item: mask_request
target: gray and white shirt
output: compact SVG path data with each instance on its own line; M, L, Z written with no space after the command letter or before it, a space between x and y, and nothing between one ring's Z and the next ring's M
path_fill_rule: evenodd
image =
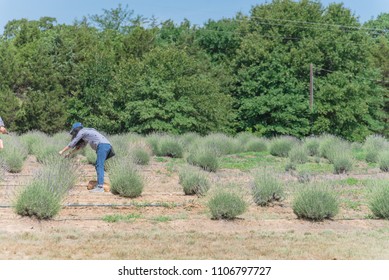
M97 150L97 146L100 144L110 144L110 143L106 137L105 137L96 130L92 128L83 128L78 132L77 136L67 145L71 148L74 148L76 145L81 139L90 144L91 148L95 150Z
M0 127L4 127L5 126L3 121L1 117L0 118Z

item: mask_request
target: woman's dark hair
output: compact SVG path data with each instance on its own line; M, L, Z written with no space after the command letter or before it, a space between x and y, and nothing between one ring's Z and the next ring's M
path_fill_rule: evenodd
M83 148L88 144L82 139L80 139L75 146L75 148Z
M72 140L76 137L78 133L83 127L81 126L79 127L78 127L72 130L71 134L72 136Z
M87 143L82 139L81 139L76 143L75 148L81 148L85 147ZM72 138L72 140L76 137L78 133L83 127L81 126L82 127L78 127L72 130L74 131L71 132Z

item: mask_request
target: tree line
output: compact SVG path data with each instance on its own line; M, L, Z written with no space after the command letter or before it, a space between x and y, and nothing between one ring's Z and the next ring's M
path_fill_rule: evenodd
M104 10L101 15L88 16L71 24L58 24L55 18L43 17L38 20L17 19L8 22L0 39L0 114L10 129L22 133L33 129L53 133L69 128L70 124L77 121L111 134L129 132L141 133L164 132L175 134L190 132L205 134L212 132L236 133L246 131L262 136L289 135L299 137L327 133L337 135L353 141L361 141L371 134L387 134L389 74L389 14L383 14L361 25L357 16L341 4L332 4L325 6L318 1L274 0L270 3L254 6L248 15L237 13L235 17L208 21L202 26L193 25L187 19L178 25L171 20L161 22L135 15L127 6ZM309 106L310 63L313 65L314 93L313 108Z

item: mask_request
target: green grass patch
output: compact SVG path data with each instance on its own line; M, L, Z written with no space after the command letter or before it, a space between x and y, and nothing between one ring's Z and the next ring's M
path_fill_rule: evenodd
M148 201L141 202L133 201L131 204L131 205L137 207L135 208L150 207L161 207L171 209L179 206L178 205L178 204L174 202L146 202Z
M350 199L342 199L341 201L340 199L340 204L346 208L351 209L355 211L360 211L362 203L359 201L354 200Z
M168 222L172 220L172 218L168 216L155 216L157 217L153 217L152 220L158 222Z
M180 166L184 165L187 162L184 159L180 158L171 158L166 164L166 168L167 170L170 174L176 171L177 171L177 167Z
M352 154L356 160L362 161L365 160L366 156L366 152L364 150L360 149L356 150L354 150L353 149Z
M156 158L155 156L155 161L158 162L167 162L170 160L168 158L162 157L157 156Z
M369 169L370 168L375 168L379 167L379 164L377 163L369 162L371 163L367 163Z
M178 206L177 203L173 202L161 202L158 204L162 207L170 209L174 208Z
M308 162L308 163L297 165L296 170L299 172L308 172L312 174L320 174L331 173L333 172L333 168L332 164L326 163L316 163Z
M359 185L361 182L361 181L355 178L351 177L349 177L349 178L341 180L338 182L342 185L346 185L351 186Z
M287 159L272 156L267 152L250 152L246 153L241 153L234 155L224 156L219 159L220 164L220 168L231 169L238 169L244 171L250 170L254 168L267 166L271 165L276 169L282 170L282 165Z
M116 214L110 215L106 215L103 217L103 221L111 223L120 222L133 222L137 219L141 218L142 217L140 214L134 213L130 213L132 214L124 215Z

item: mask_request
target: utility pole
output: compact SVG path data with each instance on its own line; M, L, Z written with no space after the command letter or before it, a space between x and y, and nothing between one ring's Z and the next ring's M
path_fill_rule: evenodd
M309 98L310 116L310 132L312 135L313 123L313 110L314 98L313 94L314 88L314 82L313 69L313 65L311 62L310 67L310 89Z
M313 88L314 84L313 69L313 65L311 62L310 67L310 89L309 104L311 113L313 113L313 105L314 99L313 94L314 86Z

